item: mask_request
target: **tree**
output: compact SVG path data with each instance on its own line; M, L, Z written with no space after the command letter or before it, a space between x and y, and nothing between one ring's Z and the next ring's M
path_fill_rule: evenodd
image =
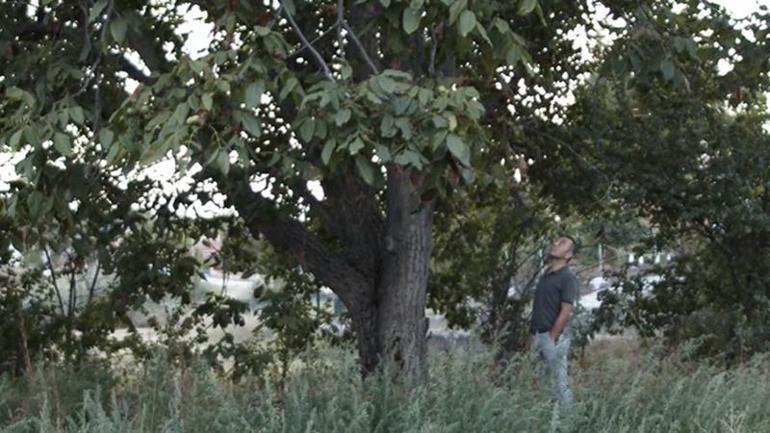
M147 299L157 301L168 296L189 303L192 284L197 276L197 261L188 255L186 243L179 238L187 231L200 230L189 222L176 221L173 233L165 229L167 220L162 213L156 212L154 221L148 221L140 205L134 209L154 183L146 179L128 182L123 186L118 177L105 172L96 175L93 167L80 161L69 161L63 164L41 167L37 187L58 189L59 197L47 196L24 180L11 181L8 192L0 193L0 277L3 282L0 292L0 306L4 319L0 324L0 343L4 348L0 364L0 371L26 372L36 360L62 360L80 363L92 359L93 352L109 353L125 347L134 348L131 339L116 343L110 336L120 325L135 331L127 313L141 307Z
M500 360L507 358L511 351L522 349L530 332L526 307L531 303L535 283L544 262L542 254L548 240L557 230L554 215L546 200L539 196L533 185L512 180L501 187L492 182L484 187L477 185L466 194L458 195L450 202L444 202L440 206L452 206L456 209L440 209L437 219L443 229L435 235L436 246L429 285L429 306L444 314L450 326L465 328L480 325L483 340L488 343L496 343Z
M667 31L672 35L672 54L649 66L649 73L659 74L672 80L647 80L641 75L628 76L621 68L598 79L581 91L563 140L581 144L582 155L609 176L593 185L575 182L576 166L551 167L553 174L596 195L609 188L613 203L633 212L649 224L652 232L641 241L649 249L669 248L677 252L673 265L652 270L667 277L655 285L651 297L644 292L642 276L622 283L623 297L608 292L606 305L600 313L606 322L638 327L645 336L661 331L673 346L694 337L701 341L700 353L721 356L732 362L764 349L768 321L767 176L768 146L766 98L770 53L767 49L767 9L741 21L730 20L724 11L711 3L687 2L679 15L672 15L664 9L652 9L649 18L660 31L644 37L658 38ZM616 66L613 59L634 50L617 44L617 54L609 55L601 69L612 71ZM628 309L616 309L626 295L630 300ZM566 202L574 191L558 191Z
M372 372L382 360L392 361L412 379L420 378L425 367L426 291L432 246L436 203L477 180L488 183L500 176L509 178L525 158L546 155L553 161L565 156L550 145L566 110L552 98L569 94L586 70L568 32L591 23L594 7L587 2L535 1L335 1L307 2L283 0L277 8L246 1L223 2L98 0L77 2L49 1L34 7L22 2L7 2L0 9L5 24L0 35L2 85L6 98L0 106L0 129L8 150L28 149L19 171L38 192L57 199L58 186L38 183L37 168L58 157L76 161L84 148L100 156L99 170L148 164L170 154L200 184L213 181L255 237L261 236L341 297L351 316L363 372ZM183 49L184 37L178 33L188 7L198 7L213 28L207 54L192 59ZM626 17L629 28L646 30L646 3L620 6L607 2L612 12ZM668 37L650 42L619 27L606 30L665 56ZM638 74L646 70L638 56L615 62ZM129 94L125 89L128 76L140 85ZM661 10L671 9L669 2L658 2Z

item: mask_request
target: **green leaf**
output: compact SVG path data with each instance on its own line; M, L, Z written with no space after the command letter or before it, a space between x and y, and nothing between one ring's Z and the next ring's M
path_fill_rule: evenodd
M446 117L448 121L448 129L453 132L456 128L458 124L457 123L457 119L454 113L448 112L446 112Z
M461 12L467 9L467 5L468 1L466 0L457 0L450 6L449 11L450 14L449 19L449 24L452 25L456 22Z
M445 144L448 133L446 130L436 132L432 138L432 149L434 152L438 152L442 154L443 157L443 152L445 152L446 148Z
M82 107L78 106L74 106L69 109L69 113L72 120L76 123L80 125L83 125L85 121L84 111L83 111Z
M477 22L475 27L476 29L482 37L488 44L488 45L493 46L493 44L487 33L485 29L481 24L481 23Z
M352 75L353 71L352 67L348 64L344 64L341 68L340 72L343 79L345 80L349 79Z
M66 134L59 132L55 133L53 138L54 148L62 155L66 157L71 156L71 141L70 137Z
M40 191L35 190L31 192L27 198L27 205L29 210L30 216L33 220L37 219L39 216L45 197Z
M436 128L446 128L448 124L446 118L442 116L438 115L433 115L432 118L433 123Z
M469 184L473 183L475 181L476 177L476 176L473 170L469 168L463 167L462 166L460 170L464 181Z
M675 70L675 66L671 58L666 57L660 64L660 69L663 75L666 80L672 80L674 76Z
M205 70L205 66L206 66L204 62L200 60L190 60L188 63L189 68L190 67L191 71L198 75L202 74Z
M373 104L377 105L382 104L383 101L373 92L368 89L366 89L365 94L367 100Z
M213 95L210 93L204 93L201 99L203 107L207 110L211 111L213 107Z
M261 122L256 117L249 113L244 113L241 117L241 122L245 130L251 135L258 138L261 134Z
M108 128L102 128L99 132L99 138L103 151L110 147L114 139L114 134L112 130Z
M125 20L120 16L116 16L110 23L110 32L113 38L117 43L122 44L125 40L127 29L127 25Z
M222 149L218 151L218 153L216 161L217 167L222 174L227 175L229 172L230 167L229 154L226 150Z
M176 125L182 124L186 121L189 111L189 105L186 103L181 103L177 105L177 106L173 114L166 125L167 127L169 124ZM166 129L165 125L163 129Z
M280 100L284 100L294 89L299 83L299 81L294 77L290 77L284 85L283 89L281 91L279 96Z
M518 10L518 15L526 15L532 12L536 8L538 4L538 0L520 0Z
M386 8L390 6L391 2L391 0L380 0L381 5Z
M693 39L689 38L688 37L685 43L686 47L686 48L689 54L692 59L697 60L699 59L698 52L698 48L696 43Z
M32 106L35 102L34 96L30 93L18 87L13 86L7 88L5 94L9 99L24 101L27 105Z
M460 137L454 134L449 134L446 140L447 146L450 152L458 161L467 166L470 165L470 149L463 141Z
M107 154L106 159L106 160L108 164L112 164L116 161L119 154L121 150L120 146L116 145L110 147L110 149Z
M394 108L395 114L399 115L406 114L413 102L413 99L406 97L400 97L395 100L395 106Z
M145 130L149 131L153 129L158 126L167 122L170 116L170 111L161 111L149 121L145 127Z
M93 22L102 15L102 13L107 5L109 0L98 0L91 8L89 14L89 22Z
M299 132L300 138L305 142L311 142L312 138L315 131L315 121L311 118L307 118L300 127Z
M384 137L393 137L396 133L394 126L395 125L394 118L389 114L385 114L382 119L380 125L381 135Z
M389 77L385 76L381 76L376 80L379 86L384 92L388 94L392 94L395 90L395 81Z
M412 128L408 118L404 117L398 117L395 122L395 126L401 131L402 137L406 140L410 140L412 137Z
M460 32L463 37L466 37L473 29L476 25L476 18L475 13L469 10L464 10L460 16L459 27Z
M360 137L356 137L348 146L348 150L351 155L355 155L356 154L362 149L366 146L365 145L363 141Z
M315 119L315 130L314 135L321 139L325 139L326 138L328 133L327 129L327 125L325 121L319 119Z
M17 87L14 86L6 88L5 94L7 98L15 100L19 100L23 99L24 93L24 91Z
M264 85L261 81L250 83L246 88L244 96L244 101L246 108L250 108L249 109L257 107L259 103L261 95L264 91Z
M225 80L218 80L216 81L215 82L215 86L223 93L227 93L231 91L231 86L229 82Z
M417 30L421 19L420 15L420 11L416 11L408 7L404 9L402 19L402 23L404 31L408 34L410 34Z
M9 140L9 144L12 148L16 148L19 144L21 140L24 131L23 129L19 129L11 136Z
M359 174L364 180L367 184L371 185L375 185L376 171L376 166L372 162L368 161L364 156L358 155L355 160L357 169Z
M517 44L511 44L506 53L506 62L510 65L515 65L519 61L523 59L522 51Z
M332 155L336 147L336 141L332 139L326 141L321 155L323 163L328 166Z
M423 159L419 153L412 150L407 149L397 155L395 159L395 163L405 166L412 166L420 170L422 170L424 166L424 162Z
M347 109L342 109L336 113L334 119L335 119L335 123L338 127L343 125L349 121L351 117L351 110Z
M505 34L511 31L510 24L509 26L508 22L498 17L493 20L493 24L496 29L500 32Z
M33 127L28 127L24 129L24 136L26 139L28 144L35 146L41 143L41 140L38 129Z
M376 144L375 147L377 155L382 162L385 163L390 162L392 158L392 156L388 147L388 146L383 145L379 144Z

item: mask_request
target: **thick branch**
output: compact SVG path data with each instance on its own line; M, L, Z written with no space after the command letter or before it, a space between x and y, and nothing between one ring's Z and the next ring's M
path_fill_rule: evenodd
M362 304L371 299L374 288L371 280L361 273L336 252L330 249L300 223L280 214L269 200L252 191L248 183L244 180L234 185L232 180L219 177L217 182L221 190L227 194L229 203L234 206L246 223L247 227L255 234L260 233L276 248L293 255L305 269L314 274L319 281L333 289L348 307Z
M385 227L382 213L374 190L354 175L347 175L325 179L323 185L326 196L325 207L337 223L339 230L336 235L344 246L346 256L363 274L376 276L381 263L384 246Z
M149 29L137 29L133 27L129 27L128 38L128 45L137 52L148 69L153 72L167 72L171 70L171 65L165 58L163 49L154 38L155 33ZM134 23L138 23L142 22L141 17L135 11L131 11L126 14L136 16Z

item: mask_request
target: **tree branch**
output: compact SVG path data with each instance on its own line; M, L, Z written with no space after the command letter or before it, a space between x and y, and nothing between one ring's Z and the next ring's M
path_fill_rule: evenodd
M77 301L77 293L76 274L77 270L74 259L70 255L69 260L71 269L70 272L69 291L68 312L68 318L71 320L73 317L75 312Z
M345 248L345 254L349 261L366 275L372 275L376 274L381 261L384 248L384 238L385 230L383 216L375 194L370 187L354 175L326 178L322 185L326 194L326 200L324 204L339 228L337 236Z
M435 77L435 61L438 44L438 33L435 27L432 27L430 31L431 33L431 40L430 57L428 67L428 72L430 77ZM443 27L443 20L441 24Z
M362 56L374 74L376 75L380 73L378 69L372 60L369 56L365 48L353 30L347 22L343 20L342 24L351 36L351 37L358 48Z
M221 190L226 193L228 202L235 207L253 234L261 234L278 249L293 255L306 270L314 274L319 281L333 289L348 306L357 304L371 298L374 287L373 280L360 272L336 252L327 247L300 223L280 214L270 200L252 191L247 181L241 181L234 184L233 179L220 177L215 179Z
M51 280L54 287L57 298L59 303L61 315L63 316L65 315L64 306L63 300L56 280L56 276L51 258L47 248L43 247L43 250L46 257L46 261L51 275Z
M145 28L140 30L129 26L127 40L129 46L137 52L144 63L151 72L167 72L171 70L171 65L165 58L162 47L157 45L154 39L155 32ZM142 22L141 16L133 10L126 12L127 15L136 17L136 19L130 21L134 23L138 23Z
M344 50L344 39L342 33L343 26L344 22L344 0L338 0L337 11L337 21L335 25L337 29L337 33L338 47L340 58L344 59L345 55Z
M312 40L310 42L311 45L315 43L323 38L329 34L334 30L336 29L336 26L331 26L330 28L323 32L323 33ZM288 59L297 55L307 49L307 46L303 46L290 53L287 55L287 59Z
M101 267L101 261L97 259L97 264L93 279L89 288L89 292L87 304L91 302L94 296L95 292L95 287L97 282Z
M288 19L290 23L302 42L305 47L310 50L319 65L323 70L325 76L331 81L336 81L333 76L330 69L325 61L318 51L317 51L307 39L297 24L290 12L286 8L282 8L285 12Z

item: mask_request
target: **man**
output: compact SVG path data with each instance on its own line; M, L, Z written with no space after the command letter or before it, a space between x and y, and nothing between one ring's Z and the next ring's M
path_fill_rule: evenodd
M575 239L569 236L560 236L554 240L549 252L549 265L537 284L531 322L532 348L539 358L538 368L541 384L550 386L556 399L567 404L573 402L568 380L568 356L570 344L570 337L567 326L579 285L578 280L568 266L575 253L576 245Z

